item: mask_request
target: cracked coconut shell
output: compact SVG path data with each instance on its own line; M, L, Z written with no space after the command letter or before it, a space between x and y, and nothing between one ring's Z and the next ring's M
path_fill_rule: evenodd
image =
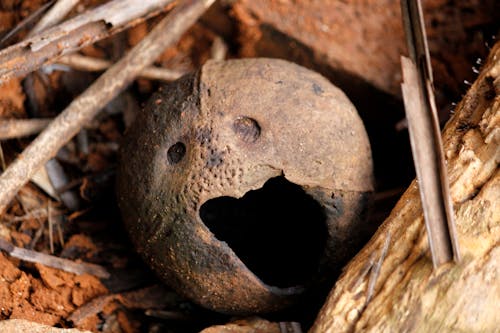
M153 96L126 136L122 146L118 180L118 199L124 221L135 246L144 259L165 282L180 293L203 306L220 312L237 314L275 311L295 303L310 285L328 278L332 266L343 265L352 253L367 208L369 195L373 190L372 162L369 141L362 123L354 107L343 93L322 76L300 66L278 59L245 59L219 62L209 61L198 71L165 86ZM279 176L299 186L319 204L325 216L326 237L317 268L308 281L301 285L282 287L269 285L250 270L227 243L216 238L200 216L200 207L209 200L221 197L240 198L250 191L261 188L268 180ZM303 228L308 229L308 221L304 221Z

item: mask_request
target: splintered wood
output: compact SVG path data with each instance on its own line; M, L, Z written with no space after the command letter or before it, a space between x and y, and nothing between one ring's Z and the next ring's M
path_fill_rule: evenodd
M314 325L311 332L479 332L498 332L498 306L500 298L500 173L498 168L500 154L500 42L493 49L478 78L457 108L455 114L443 131L443 141L450 184L450 191L454 207L458 239L463 257L459 264L447 264L434 271L426 236L423 215L417 184L413 182L378 231L364 248L349 264L331 292ZM364 273L378 261L371 254L381 255L388 233L392 236L387 253L382 261L371 300L367 303L370 275Z

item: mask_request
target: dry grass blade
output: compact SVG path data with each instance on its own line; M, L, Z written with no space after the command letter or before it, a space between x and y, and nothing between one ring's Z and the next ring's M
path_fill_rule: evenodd
M215 0L185 1L166 17L138 44L123 58L102 75L83 93L68 106L25 150L5 171L0 178L0 213L4 212L7 206L21 187L32 177L34 173L56 154L58 150L80 131L82 127L86 124L110 101L131 83L143 68L151 64L161 53L168 46L177 41L180 37L205 11Z
M20 76L36 70L48 62L59 56L73 52L85 46L117 33L127 28L138 24L153 15L165 10L167 5L173 2L173 0L114 0L66 21L61 24L43 31L21 42L0 51L0 84L15 76Z
M106 279L109 278L109 274L105 268L98 265L87 263L79 263L66 259L30 250L18 247L15 246L0 237L0 249L6 252L11 256L28 262L39 263L45 266L59 269L80 275L81 274L90 274L100 278Z

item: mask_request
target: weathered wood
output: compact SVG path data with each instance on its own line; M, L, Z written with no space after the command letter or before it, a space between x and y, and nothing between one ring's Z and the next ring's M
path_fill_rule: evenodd
M3 120L3 118L0 122L0 140L4 140L16 138L37 134L45 128L50 123L51 119L9 119Z
M17 319L11 319L9 320L4 320L0 322L0 331L3 333L16 333L20 332L43 333L90 333L90 331L84 331L76 329L71 329L57 328L33 322L27 320Z
M85 71L103 71L110 67L113 63L105 59L89 57L75 53L66 55L55 60L55 63L66 65L78 70ZM139 72L139 76L145 78L153 80L160 80L169 82L177 79L187 73L185 71L153 66L148 66Z
M113 35L125 29L136 25L150 17L167 9L172 0L145 0L141 1L131 0L114 0L68 20L61 24L45 30L31 37L0 51L0 84L7 82L10 78L21 76L36 70L48 62L62 55L69 54L86 46Z
M417 184L413 182L386 220L368 244L349 264L331 292L310 332L500 332L500 206L500 174L498 166L500 158L500 43L496 44L478 78L457 108L456 112L443 131L443 142L447 163L451 194L454 205L458 238L462 253L462 261L458 264L447 264L433 271Z
M102 75L61 113L54 120L23 152L0 176L0 215L4 212L7 206L21 187L34 175L37 170L56 154L59 149L81 130L100 110L133 81L143 68L151 64L163 51L166 47L171 45L178 40L181 36L206 10L215 0L191 0L183 2L157 24L153 30L119 61L110 68Z

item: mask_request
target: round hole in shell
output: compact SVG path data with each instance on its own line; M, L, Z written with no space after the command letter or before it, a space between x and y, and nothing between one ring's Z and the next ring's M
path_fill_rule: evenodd
M177 142L168 149L167 153L167 157L168 163L172 165L175 164L179 163L183 158L186 152L186 146L181 142Z
M268 179L262 188L247 192L241 199L225 196L212 199L204 203L200 209L200 217L216 238L227 243L245 265L266 284L283 288L306 284L317 271L319 261L324 249L327 234L326 221L326 216L321 205L305 192L300 186L290 182L284 176Z

